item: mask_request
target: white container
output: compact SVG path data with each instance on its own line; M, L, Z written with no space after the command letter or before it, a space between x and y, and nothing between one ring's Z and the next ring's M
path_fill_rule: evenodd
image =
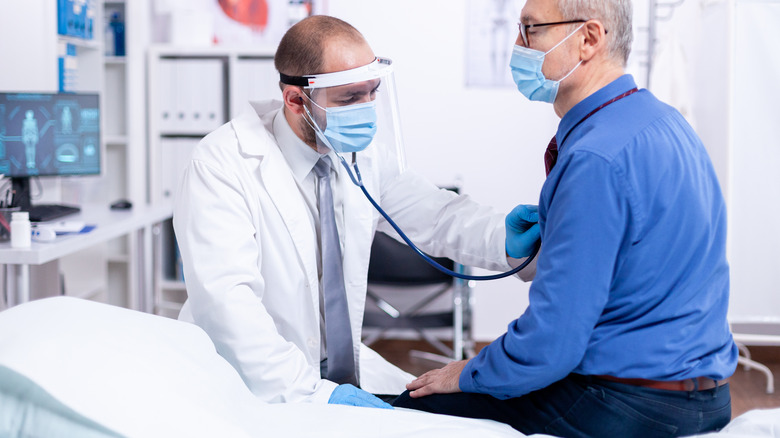
M12 213L12 220L10 224L11 230L11 248L29 248L31 245L31 224L29 220L29 213L25 211Z

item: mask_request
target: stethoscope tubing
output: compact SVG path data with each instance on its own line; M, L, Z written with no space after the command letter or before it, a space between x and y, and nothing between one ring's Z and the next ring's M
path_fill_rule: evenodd
M529 257L523 263L509 271L497 274L481 276L471 275L451 270L443 266L421 251L408 237L392 219L378 204L368 192L363 183L362 178L353 153L353 159L354 175L347 161L340 154L336 154L344 167L353 183L359 187L369 201L374 207L395 230L406 243L412 249L429 264L441 272L453 277L466 280L472 280L483 281L499 279L514 275L527 266L534 259L538 252L540 245L536 246Z

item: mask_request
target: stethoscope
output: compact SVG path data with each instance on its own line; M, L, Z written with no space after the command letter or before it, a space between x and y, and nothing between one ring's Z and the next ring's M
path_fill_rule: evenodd
M366 197L374 207L396 231L406 243L411 248L430 265L442 272L453 277L468 280L494 280L510 276L515 274L524 268L534 259L537 254L539 249L539 244L534 248L530 256L522 264L511 270L503 273L483 276L475 276L462 273L451 270L441 265L420 250L408 237L401 229L377 203L368 192L363 183L359 168L356 162L356 153L352 152L352 168L354 168L354 175L350 166L342 156L338 152L336 154L344 167L353 183L358 186Z

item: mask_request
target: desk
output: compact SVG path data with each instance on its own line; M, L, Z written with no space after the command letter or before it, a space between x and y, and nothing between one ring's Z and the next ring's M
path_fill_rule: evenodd
M153 206L139 205L129 210L111 210L106 204L84 205L80 213L67 216L57 220L74 221L82 221L87 225L96 225L89 233L58 236L54 242L33 242L30 248L23 249L11 248L10 242L0 242L0 264L5 264L9 266L8 278L6 278L9 306L29 301L30 293L30 265L40 265L121 236L133 234L137 247L134 255L135 259L130 264L130 280L128 303L129 307L146 312L153 312L153 297L152 276L154 267L152 261L152 226L170 218L172 214L172 205L168 203Z

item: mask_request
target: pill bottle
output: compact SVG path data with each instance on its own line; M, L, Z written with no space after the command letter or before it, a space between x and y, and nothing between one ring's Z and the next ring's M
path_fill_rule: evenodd
M12 220L10 224L11 230L11 248L29 248L31 245L31 224L29 220L29 213L25 211L12 213Z

